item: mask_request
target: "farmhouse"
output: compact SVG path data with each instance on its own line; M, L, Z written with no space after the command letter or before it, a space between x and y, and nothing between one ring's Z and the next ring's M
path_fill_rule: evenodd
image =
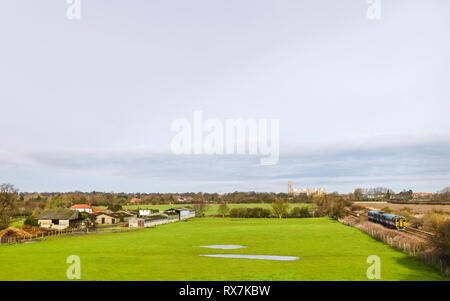
M111 215L107 214L101 214L96 217L96 220L97 224L116 224L120 222L120 219Z
M91 206L87 204L78 204L71 206L70 209L77 210L79 212L83 212L92 213L93 211Z
M65 209L59 209L57 210L48 210L41 213L37 218L38 222L40 223L41 227L46 228L59 229L57 230L78 226L81 222L80 215L77 210Z

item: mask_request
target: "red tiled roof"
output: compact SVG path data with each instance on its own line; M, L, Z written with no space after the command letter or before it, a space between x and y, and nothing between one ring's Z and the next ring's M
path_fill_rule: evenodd
M140 202L140 199L136 198L135 198L131 199L132 204L133 203L138 202Z
M108 209L93 209L93 213L103 212L108 213L112 213L112 211Z
M78 208L91 208L91 206L86 204L77 204L72 206L70 207L75 209Z

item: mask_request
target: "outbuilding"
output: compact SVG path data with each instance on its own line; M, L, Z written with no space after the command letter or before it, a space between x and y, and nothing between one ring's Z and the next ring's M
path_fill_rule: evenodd
M99 224L116 224L120 222L120 218L115 217L111 215L105 214L101 214L96 217L96 223Z
M189 208L181 207L177 208L172 208L165 211L166 212L169 214L174 212L178 214L179 220L183 220L195 217L195 211Z
M37 219L41 227L46 228L56 229L60 230L61 229L65 229L71 227L75 227L81 224L81 220L79 212L77 210L65 209L58 209L56 210L47 210L38 215Z
M162 214L158 213L159 214L154 214L150 216L146 217L136 218L130 218L129 221L129 227L134 228L147 228L157 226L155 225L165 224L169 222L168 216L166 214Z

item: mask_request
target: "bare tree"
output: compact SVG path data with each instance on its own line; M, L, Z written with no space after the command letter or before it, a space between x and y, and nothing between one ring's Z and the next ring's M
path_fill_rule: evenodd
M12 219L16 206L15 202L17 201L18 197L18 190L14 188L14 185L10 184L1 184L0 187L0 229L4 229L4 228L8 227Z
M195 212L196 216L202 217L203 216L204 216L208 208L208 207L204 202L200 202L193 205L193 208Z
M355 202L356 201L358 201L362 200L363 196L363 190L361 188L357 188L355 189L353 194Z

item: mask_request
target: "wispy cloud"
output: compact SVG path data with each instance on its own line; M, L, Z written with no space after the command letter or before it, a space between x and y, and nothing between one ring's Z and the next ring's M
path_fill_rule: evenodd
M9 157L1 157L8 167L18 166L24 169L44 169L48 171L60 171L81 173L91 177L112 177L118 179L126 179L127 182L151 180L155 189L168 191L199 190L203 187L207 190L242 190L283 191L286 181L293 180L298 186L317 185L323 186L331 190L343 190L362 185L367 186L383 185L397 189L410 186L437 189L446 183L450 184L450 138L445 135L414 135L407 137L370 137L318 143L306 143L302 145L285 145L281 150L279 165L271 166L260 166L258 157L233 155L222 156L194 155L177 156L170 153L168 149L145 146L123 149L67 149L30 152ZM189 190L189 184L194 186Z

